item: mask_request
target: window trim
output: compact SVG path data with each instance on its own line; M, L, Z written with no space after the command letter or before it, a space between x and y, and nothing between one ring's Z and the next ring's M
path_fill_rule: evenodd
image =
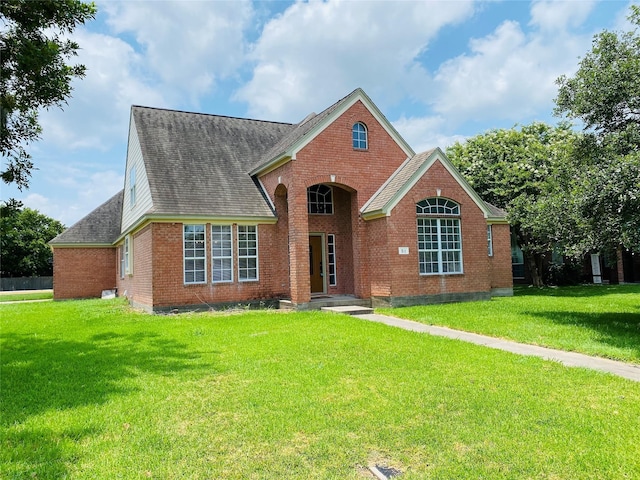
M118 248L119 254L120 274L120 278L123 279L125 278L125 266L124 247L124 243Z
M234 261L233 256L234 245L233 226L230 224L227 225L223 224L211 224L210 235L211 233L211 283L213 284L234 283ZM229 231L228 230L230 241L229 252L229 256L218 256L214 255L214 227L228 227ZM230 279L215 280L215 276L214 269L216 260L230 260Z
M492 224L488 224L487 227L487 237L488 251L488 255L489 257L493 257L494 253L493 246L493 241Z
M354 150L359 150L361 151L368 150L369 143L368 140L368 128L363 122L359 121L354 123L351 130L352 132L352 146Z
M252 282L259 281L259 250L258 227L257 225L237 225L237 248L238 262L237 266L238 276L238 282ZM255 232L255 255L240 255L241 241L241 235L249 232L244 232L241 234L241 229L246 229L253 228ZM255 278L242 278L241 271L241 259L255 259ZM243 248L248 248L249 246ZM251 270L247 268L246 270Z
M460 205L455 201L441 197L430 197L416 203L417 227L417 245L419 274L423 276L444 275L457 275L464 274L462 231L460 212ZM433 260L423 262L421 257L428 254L432 256L435 251L437 272L423 272L423 264L425 271L428 264L434 265ZM451 228L456 232L453 237L453 243L458 244L458 248L448 249L443 248L444 244L449 243L444 237L451 234ZM435 232L437 244L437 249L420 248L421 244L432 243L428 241L427 235L433 236ZM445 266L452 263L460 268L455 271L444 271ZM459 258L452 261L445 258L448 252ZM432 229L435 225L435 231L420 233L421 228L428 228Z
M184 285L190 285L207 284L207 245L206 224L183 224L183 281ZM186 257L186 228L189 227L197 227L202 226L203 242L202 252L203 250L203 256ZM195 273L201 271L199 270L193 269L194 277L194 281L188 282L186 278L187 271L186 264L186 260L204 260L203 270L204 276L203 281L196 281ZM196 250L195 245L193 250ZM195 238L193 241L196 242Z
M327 259L328 281L329 286L337 286L337 270L336 253L336 249L335 234L327 234Z
M124 243L124 264L125 268L124 270L126 275L133 275L133 267L132 262L133 258L132 249L131 234L125 236Z
M307 211L308 215L334 215L333 189L330 185L320 184L316 184L311 186L307 187ZM312 212L312 205L318 206L322 205L322 211ZM323 194L318 191L320 187L324 187L329 190ZM316 196L316 202L311 202L310 196L313 194L317 195ZM319 195L323 195L323 201L321 204L318 200ZM329 201L327 203L326 198L329 197ZM328 206L330 211L326 212ZM316 190L312 190L315 186Z
M136 167L137 166L133 165L130 170L129 175L129 189L130 205L131 207L135 206L136 202Z

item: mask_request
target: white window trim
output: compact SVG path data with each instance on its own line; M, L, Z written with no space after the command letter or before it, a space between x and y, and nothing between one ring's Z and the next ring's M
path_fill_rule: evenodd
M207 242L206 225L204 224L183 224L183 239L182 243L183 249L183 281L184 285L190 285L207 284ZM187 259L185 250L185 227L190 226L197 226L201 225L203 226L204 240L204 245L203 249L204 253L204 257L189 257L188 260L195 260L204 259L204 280L200 281L186 282L186 272L185 263Z
M488 223L487 228L487 233L488 251L488 255L489 257L493 257L494 253L493 248L493 242L492 225Z
M328 280L329 286L337 286L337 257L336 249L335 234L327 234L327 268ZM331 274L331 267L333 264L333 274ZM328 247L332 247L334 253L331 253L331 248ZM333 275L333 283L331 279Z
M234 283L234 257L233 253L234 245L233 226L229 224L230 225L218 224L211 224L211 274L212 272L211 280L212 284ZM216 227L228 227L231 238L231 249L230 256L214 256L213 249L214 245L213 236L214 235L213 228ZM230 259L231 263L231 278L228 280L214 280L215 277L214 272L215 259Z
M464 273L463 251L462 240L462 232L460 218L438 218L425 216L423 217L419 217L418 220L436 220L437 222L436 226L437 230L438 248L437 250L421 250L419 247L419 235L417 236L418 242L418 259L419 275L424 276L460 275ZM458 222L458 226L460 242L460 249L452 250L442 250L442 238L441 221L453 220ZM420 272L420 261L419 257L421 252L433 252L437 251L438 265L438 272L426 272L424 273ZM460 271L451 272L443 272L443 264L446 263L443 259L443 252L459 252L460 256L459 265L460 263Z
M122 244L119 248L118 250L119 254L120 274L120 278L123 279L125 278L125 263L124 248L124 244Z
M131 239L131 235L126 235L124 241L124 257L125 275L133 275L133 245Z
M238 258L238 263L237 267L238 271L238 282L242 283L247 282L255 282L259 281L259 250L258 225L237 225L237 241L236 245ZM240 256L240 227L248 228L250 227L255 228L256 241L256 255ZM256 263L256 278L248 278L242 279L240 273L240 259L243 258L250 259L255 257Z
M358 150L362 151L364 150L368 150L369 143L368 134L368 128L363 122L359 121L355 123L354 123L351 130L352 134L352 146L354 150ZM357 125L359 125L363 127L364 131L364 142L365 146L364 147L356 146L354 145L355 141L353 137L354 132ZM357 142L361 142L361 138L358 138Z

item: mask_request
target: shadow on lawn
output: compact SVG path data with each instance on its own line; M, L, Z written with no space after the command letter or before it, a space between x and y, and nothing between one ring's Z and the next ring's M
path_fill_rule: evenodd
M0 378L0 410L2 414L0 427L3 431L1 443L3 452L0 456L5 464L3 470L12 469L8 477L60 478L66 476L67 465L77 460L77 445L84 438L98 433L95 426L82 428L77 427L49 429L45 426L22 425L29 417L52 410L64 410L78 407L103 404L114 397L131 393L137 390L128 379L143 373L169 375L206 369L207 374L212 374L212 366L201 363L201 355L188 350L187 346L154 334L123 335L114 333L104 333L84 342L39 338L34 335L2 335L0 344L2 367Z
M576 325L590 329L597 332L599 341L610 346L633 351L636 359L640 359L640 313L617 313L608 312L602 313L542 311L536 311L534 312L524 312L528 315L540 317L550 320L555 323L565 325Z

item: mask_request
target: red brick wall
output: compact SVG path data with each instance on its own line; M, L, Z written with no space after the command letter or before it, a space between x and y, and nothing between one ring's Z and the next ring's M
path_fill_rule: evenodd
M493 257L490 257L490 275L492 288L513 288L513 280L511 260L510 227L508 224L492 224L493 251Z
M154 224L149 224L141 230L133 235L132 248L133 272L133 276L131 277L133 289L131 299L135 304L149 305L153 305L153 292L154 278L152 264L152 239Z
M54 293L54 299L58 300L63 299L100 297L103 290L116 288L116 248L63 248L59 247L53 249L54 255L53 273Z
M486 232L486 221L481 210L439 161L436 161L424 175L392 211L388 221L388 254L392 279L391 296L405 296L447 294L469 292L489 292L491 287ZM450 199L460 204L461 214L463 273L444 275L420 275L419 270L417 246L417 236L416 203L428 197L436 197L439 189L442 197ZM409 247L409 255L399 255L397 247Z

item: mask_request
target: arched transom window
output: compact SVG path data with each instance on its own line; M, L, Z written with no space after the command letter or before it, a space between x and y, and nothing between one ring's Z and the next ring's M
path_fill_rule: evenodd
M368 149L368 141L367 128L362 122L358 122L353 125L352 129L352 133L353 149Z
M454 201L438 197L424 199L416 204L418 241L419 271L421 275L446 274L459 274L463 272L462 253L462 242L460 220L460 206Z
M318 184L307 188L308 212L310 214L333 214L332 189L328 185Z

